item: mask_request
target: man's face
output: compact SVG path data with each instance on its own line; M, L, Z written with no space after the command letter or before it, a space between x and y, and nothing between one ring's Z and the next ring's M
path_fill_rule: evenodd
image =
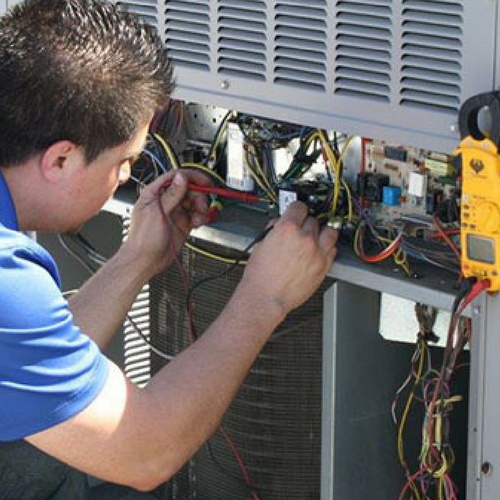
M104 151L90 164L86 164L83 153L81 152L82 159L74 170L67 191L67 204L69 204L67 226L64 232L73 232L77 230L89 219L96 214L113 195L120 184L126 183L130 176L132 164L141 152L146 141L149 123L145 123L139 129L136 135L130 140L118 146Z

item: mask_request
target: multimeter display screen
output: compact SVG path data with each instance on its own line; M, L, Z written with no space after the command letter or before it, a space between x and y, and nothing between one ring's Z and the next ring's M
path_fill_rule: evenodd
M492 239L475 235L467 235L467 257L472 260L489 264L494 264L495 260L495 253L494 242Z

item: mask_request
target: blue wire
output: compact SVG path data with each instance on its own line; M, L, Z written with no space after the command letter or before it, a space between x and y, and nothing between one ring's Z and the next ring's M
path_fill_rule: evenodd
M160 168L164 173L167 172L168 172L168 170L164 164L159 160L159 158L150 151L148 149L144 149L143 152L149 156Z

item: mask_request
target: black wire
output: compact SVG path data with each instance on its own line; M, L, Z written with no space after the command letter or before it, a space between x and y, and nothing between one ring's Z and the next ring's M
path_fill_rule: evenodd
M235 262L222 272L216 275L203 278L192 285L188 291L186 297L186 307L188 314L191 309L191 304L195 290L208 282L222 278L226 276L239 265L241 265L242 260L246 258L247 254L251 248L265 238L265 237L274 226L269 226L258 234L256 238L245 248ZM193 320L193 336L196 340L197 336L194 326L194 318Z
M99 254L86 239L82 235L79 239L72 235L58 235L59 240L67 252L71 255L88 271L91 276L95 274L97 270L84 260L84 258L68 245L68 241L64 240L67 238L73 243L79 246L80 249L84 252L86 257L94 262L86 245L91 248L93 252L99 260L103 260L98 264L101 265L106 261L106 258ZM170 361L173 357L153 345L130 315L128 312L125 317L135 331L151 350L153 352L161 358Z
M208 166L208 163L211 159L215 152L215 147L217 140L219 136L222 132L223 127L224 127L231 116L232 114L232 110L231 110L226 113L226 114L221 121L218 127L211 144L209 152L206 159L204 163L205 166Z

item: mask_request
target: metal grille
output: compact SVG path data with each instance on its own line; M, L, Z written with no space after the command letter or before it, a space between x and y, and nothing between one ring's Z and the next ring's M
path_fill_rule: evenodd
M218 26L217 30L218 42L218 72L223 75L236 76L245 76L246 78L264 81L266 69L266 56L265 52L267 39L267 21L266 5L263 1L249 0L244 1L238 0L220 0L218 10Z
M448 2L429 0L404 0L403 7L402 59L401 96L400 105L440 111L454 115L458 110L460 104L463 34L463 6L457 1Z
M145 386L151 377L151 361L149 348L128 319L124 324L124 370L125 374L132 382L140 387ZM150 339L150 321L149 292L149 284L146 284L141 290L137 296L128 314L146 338ZM123 238L125 239L130 226L130 218L127 217L123 219Z
M180 66L190 67L202 71L208 71L210 66L210 4L209 0L183 1L170 1L166 0L166 9L165 40L169 56L173 62Z
M309 2L306 7L302 1L289 1L276 3L275 12L275 33L274 84L285 85L302 89L317 91L325 91L326 77L326 51L327 47L326 0L314 0Z
M458 142L457 111L464 100L474 94L495 88L497 46L500 47L497 2L484 1L479 9L476 0L215 0L143 0L145 4L158 6L157 24L176 67L176 98L281 120L337 130L342 132L446 152L454 150ZM135 10L141 0L120 0Z
M293 312L277 330L256 361L236 398L224 418L224 428L232 437L246 464L255 486L263 500L315 500L319 499L321 438L321 388L322 298L326 284L301 308ZM162 493L163 499L234 500L251 500L252 496L248 488L242 483L239 469L222 436L217 432L211 440L211 451L205 446L169 485L165 486ZM186 327L185 296L178 270L174 267L150 283L151 303L151 325L152 339L155 345L173 356L188 345ZM224 307L243 274L240 268L222 279L207 283L195 293L195 320L198 332L205 331ZM227 265L190 253L183 253L183 261L192 281L219 274ZM159 370L165 362L152 354L153 371ZM216 252L228 254L223 247L211 246Z
M391 0L376 0L368 4L350 0L337 1L336 28L338 34L336 38L335 73L335 94L383 102L390 102L390 89L393 29Z

